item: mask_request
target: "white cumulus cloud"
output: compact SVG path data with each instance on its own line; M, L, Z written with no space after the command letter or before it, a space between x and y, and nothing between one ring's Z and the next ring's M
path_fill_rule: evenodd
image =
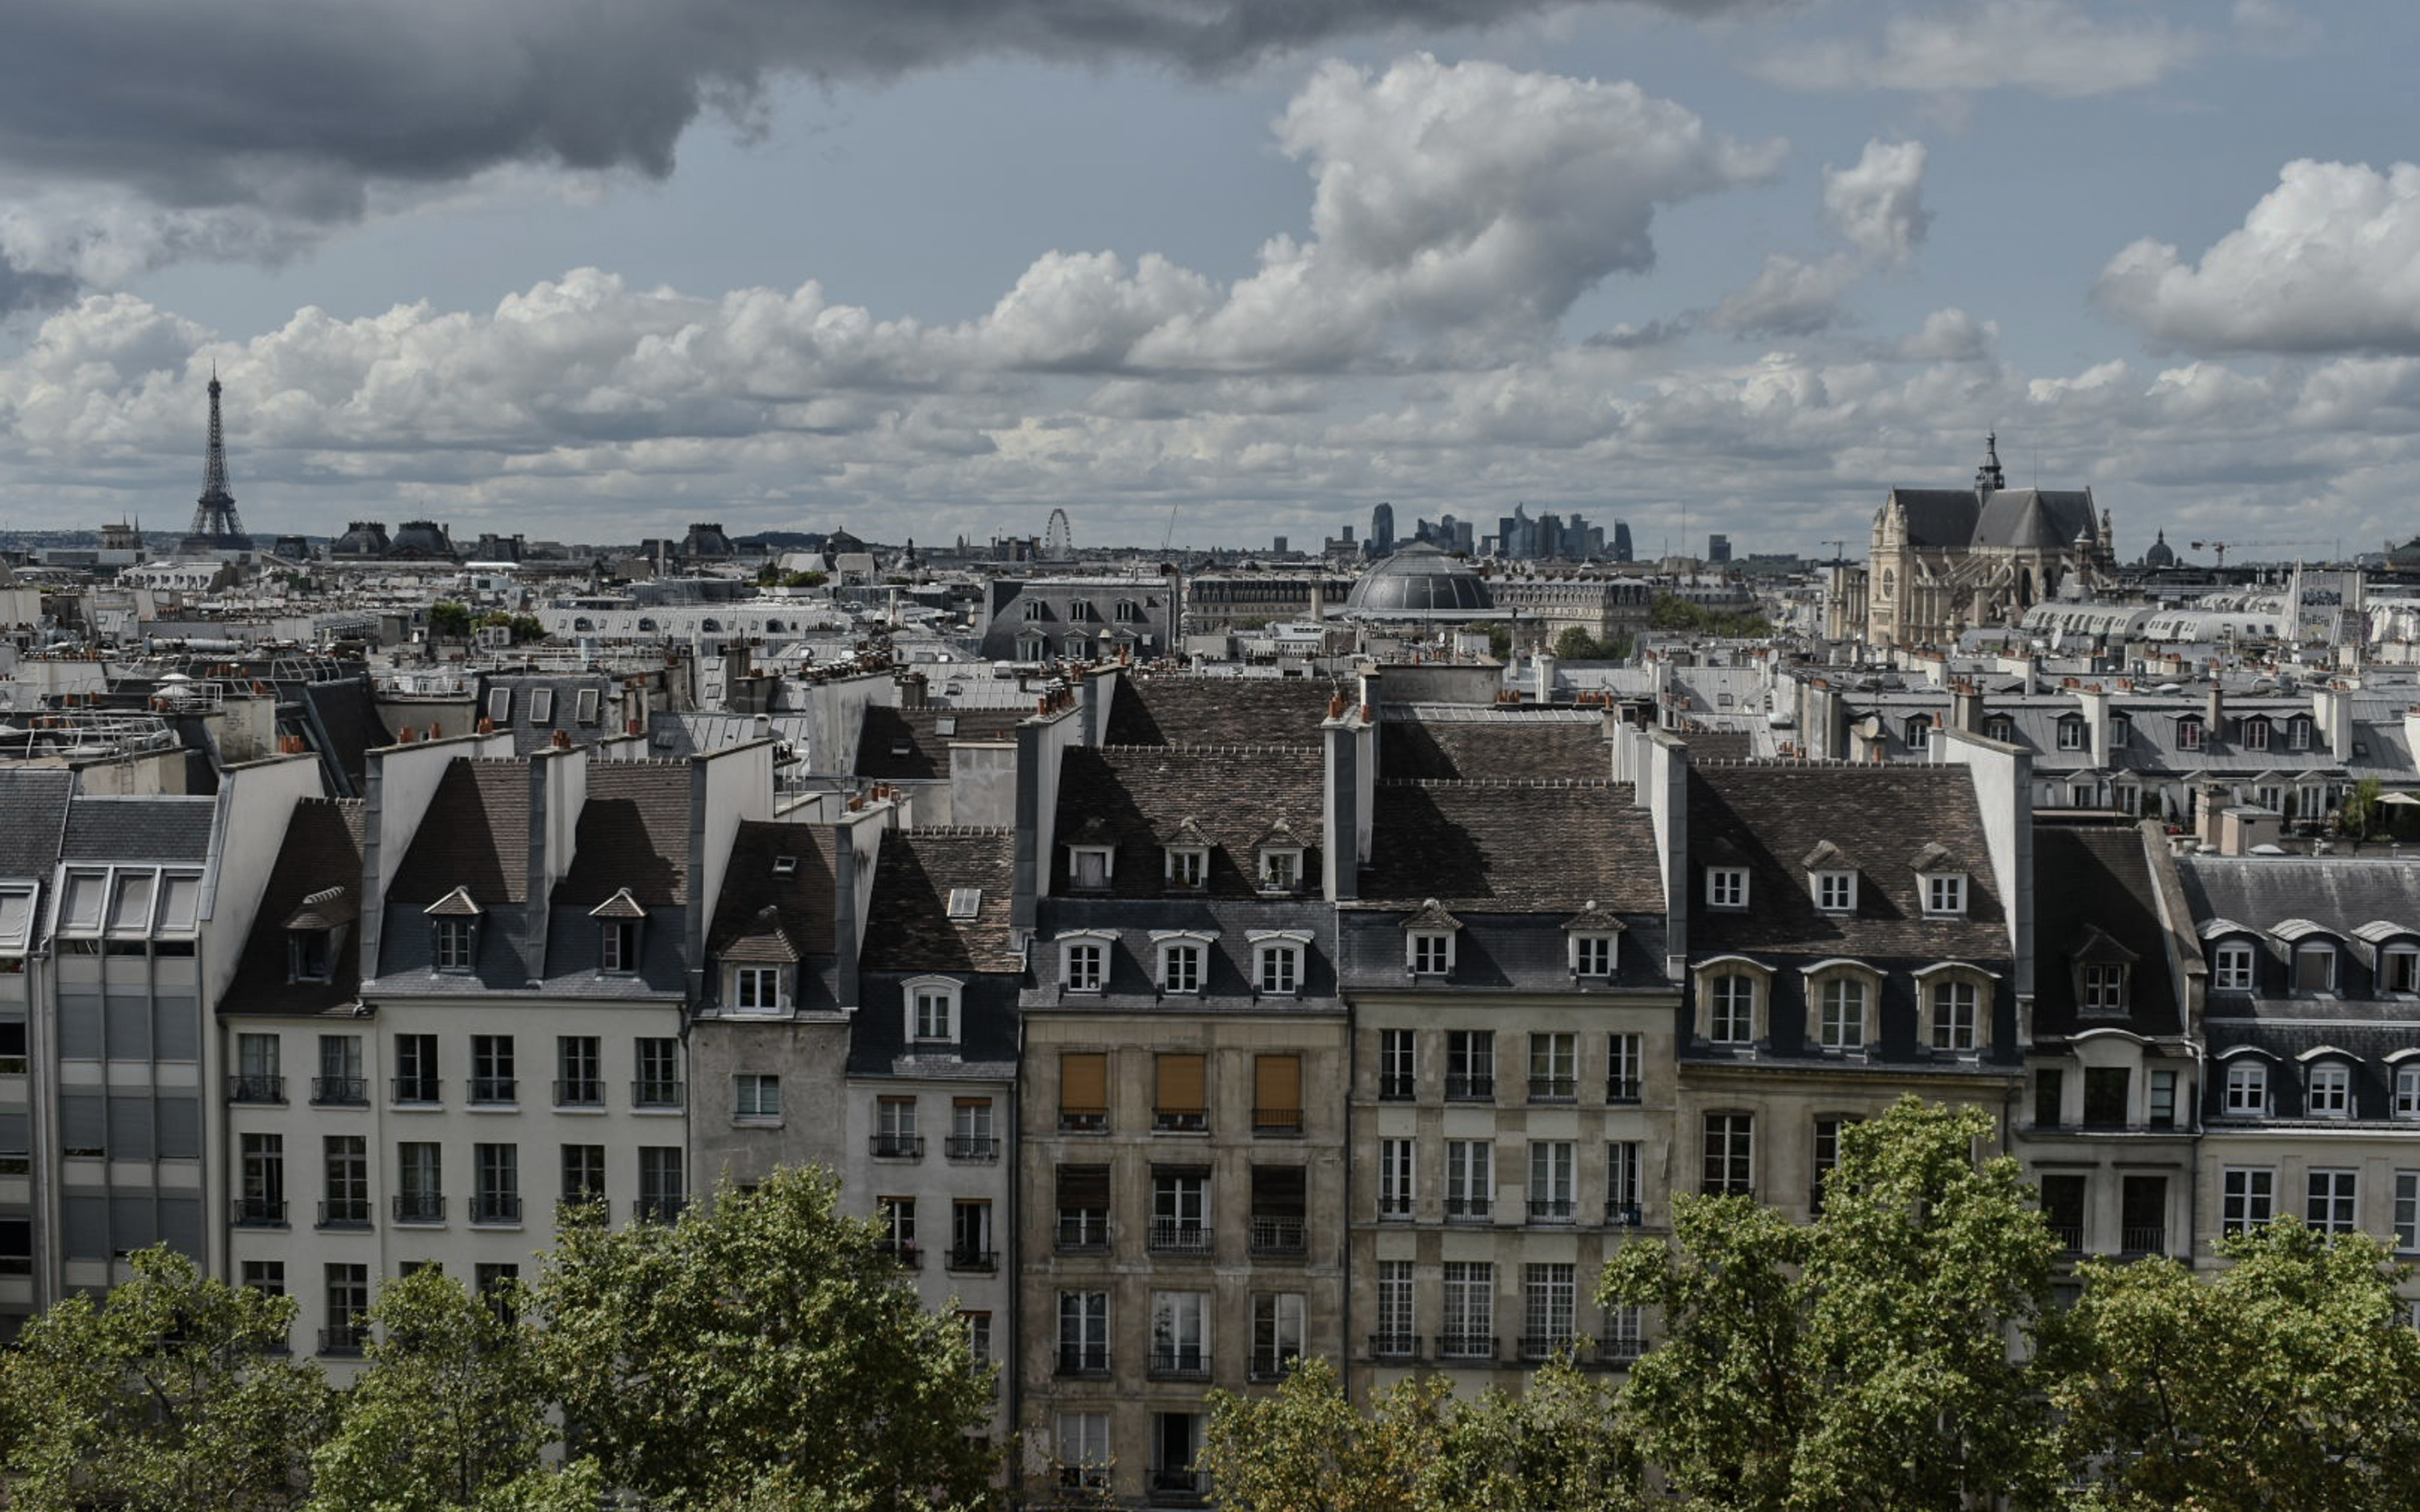
M1844 169L1824 168L1823 204L1827 220L1838 233L1866 255L1895 265L1906 263L1925 239L1931 218L1922 202L1922 182L1928 155L1923 143L1869 141L1857 163Z
M2015 87L2057 98L2083 98L2151 85L2197 58L2209 45L2200 34L2158 21L2105 22L2068 0L1989 0L1928 14L1899 14L1885 22L1878 46L1837 39L1768 54L1756 67L1763 79L1791 87L1826 89L1884 89L1960 95L1989 86Z

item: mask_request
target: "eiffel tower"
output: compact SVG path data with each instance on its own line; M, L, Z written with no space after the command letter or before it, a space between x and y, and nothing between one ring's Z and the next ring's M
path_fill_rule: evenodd
M252 551L253 542L243 530L234 499L228 489L221 415L222 385L214 369L209 387L209 410L205 481L188 533L179 544L178 555L202 555Z

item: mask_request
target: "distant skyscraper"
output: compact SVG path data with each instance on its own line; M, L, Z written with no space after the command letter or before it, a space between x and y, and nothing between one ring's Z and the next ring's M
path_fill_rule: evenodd
M1618 563L1629 563L1633 561L1633 548L1630 530L1626 522L1617 520L1613 530L1612 559Z
M1391 503L1383 501L1373 508L1368 539L1370 555L1383 556L1393 552L1395 542L1395 524Z
M1710 533L1707 554L1708 564L1728 563L1732 560L1731 545L1726 533Z

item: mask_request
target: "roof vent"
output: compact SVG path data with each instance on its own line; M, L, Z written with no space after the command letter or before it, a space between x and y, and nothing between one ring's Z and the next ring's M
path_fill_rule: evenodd
M773 872L776 876L786 877L794 875L798 869L798 858L794 856L776 856L773 864Z

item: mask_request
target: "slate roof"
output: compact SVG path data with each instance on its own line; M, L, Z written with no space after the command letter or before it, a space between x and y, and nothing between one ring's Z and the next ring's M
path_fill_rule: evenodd
M1965 547L1972 541L1981 503L1972 489L1895 488L1891 490L1887 501L1900 506L1904 514L1908 542L1915 548Z
M768 908L784 937L799 953L830 956L836 949L833 924L834 868L829 825L743 821L735 838L707 939L708 954L721 956L725 947L764 932L758 918ZM788 876L775 874L775 861L780 856L795 857L797 865Z
M2166 933L2159 918L2156 885L2146 845L2164 842L2135 827L2039 825L2034 827L2036 984L2035 1029L2038 1036L2058 1036L2106 1025L2150 1036L2177 1036L2183 1024L2166 950ZM2071 961L2100 940L2132 955L2127 1014L2081 1016Z
M2307 920L2350 941L2365 924L2385 919L2420 934L2420 861L2380 856L2263 856L2226 857L2196 855L2178 858L2180 875L2195 923L2224 918L2265 933L2292 919Z
M1271 678L1137 677L1123 671L1115 678L1103 746L1272 745L1314 745L1337 687L1326 679Z
M690 774L686 763L590 761L585 770L585 801L578 821L572 864L555 890L553 902L558 906L594 907L625 888L644 908L687 904L690 877Z
M1979 808L1968 774L1962 767L1883 764L1745 764L1691 767L1687 821L1690 951L1698 958L1730 952L1782 952L1866 959L2006 960L2010 950ZM1858 861L1857 909L1851 915L1819 911L1801 860L1829 839ZM1925 918L1913 858L1928 845L1939 845L1947 857L1935 869L1967 873L1967 909L1962 918ZM1704 868L1710 859L1749 869L1748 907L1733 912L1704 907Z
M58 859L75 780L73 773L63 769L13 768L0 770L0 879L49 879Z
M350 795L364 790L367 750L391 745L395 737L379 715L373 688L365 672L354 676L302 685L300 696L309 726L321 737L317 742L323 766L331 772L331 789Z
M529 764L518 758L452 760L428 805L386 897L389 903L431 903L461 886L481 904L525 903L528 885Z
M234 977L217 1010L224 1014L311 1014L349 1006L358 998L360 953L357 937L346 933L332 954L330 981L289 981L288 922L306 912L337 913L349 902L357 918L364 880L362 804L356 800L304 799L294 807ZM338 887L345 891L306 909L306 900Z
M1528 715L1491 715L1476 717L1399 716L1391 708L1379 733L1379 774L1382 779L1450 780L1488 778L1545 778L1599 781L1610 776L1610 757L1602 719L1594 714L1576 719L1561 709Z
M1226 1011L1336 1012L1339 971L1329 950L1332 911L1315 897L1257 901L1208 898L1158 903L1144 910L1117 898L1046 899L1043 924L1032 952L1034 989L1026 1002L1057 1009L1200 1014ZM1300 990L1296 995L1258 997L1254 990L1253 932L1292 931L1311 936L1303 952ZM1202 993L1163 995L1156 990L1157 953L1154 932L1196 932L1215 935L1205 951ZM1063 994L1059 991L1060 953L1053 941L1076 931L1110 935L1104 993Z
M1014 741L1016 727L1029 714L1030 705L1017 708L928 707L915 711L876 704L865 708L852 771L860 777L880 780L924 780L949 778L951 766L949 748L955 741ZM943 720L950 724L953 732L945 736L938 731Z
M2057 551L2071 548L2080 533L2097 531L2089 491L2017 488L1995 490L1983 504L1976 522L1970 545L1979 548L2021 548Z
M68 861L180 862L196 863L208 860L216 806L212 798L178 796L77 796L70 802L59 858Z
M1166 845L1211 843L1207 894L1225 897L1257 896L1254 843L1282 818L1306 843L1302 872L1306 887L1315 883L1321 862L1317 841L1323 833L1325 755L1317 746L1292 747L1172 747L1071 748L1062 755L1056 841L1050 859L1053 894L1069 891L1068 844L1088 829L1115 847L1109 894L1121 898L1163 897ZM1179 835L1188 818L1200 835Z
M866 972L1017 972L1024 961L1011 942L1010 917L1014 878L1014 836L1009 830L958 830L892 831L883 837L861 962ZM965 921L949 918L948 905L954 888L980 888L977 916Z
M1674 990L1664 973L1665 921L1660 913L1630 916L1616 943L1613 979L1575 979L1570 970L1568 928L1575 924L1575 917L1559 913L1473 913L1456 918L1453 972L1447 978L1411 978L1406 964L1406 917L1401 910L1347 905L1339 915L1340 970L1348 988L1363 991L1401 991L1416 986L1420 993L1463 995L1513 992L1590 993L1647 991L1668 995ZM1580 927L1593 927L1605 919L1602 908Z
M1664 907L1660 868L1649 814L1634 806L1632 787L1605 781L1380 782L1375 786L1371 854L1359 875L1361 899L1416 905L1432 897L1469 923L1472 911L1551 914L1557 926L1592 902L1624 914L1660 914Z
M525 756L550 748L557 732L565 733L575 745L588 745L621 732L611 721L615 717L614 680L601 673L565 675L525 674L493 674L483 679L476 715L489 716L496 690L509 693L508 719L498 721L498 731L512 734L516 755ZM579 691L595 688L598 696L598 718L582 724L577 717ZM533 722L534 695L541 691L551 694L546 720Z

